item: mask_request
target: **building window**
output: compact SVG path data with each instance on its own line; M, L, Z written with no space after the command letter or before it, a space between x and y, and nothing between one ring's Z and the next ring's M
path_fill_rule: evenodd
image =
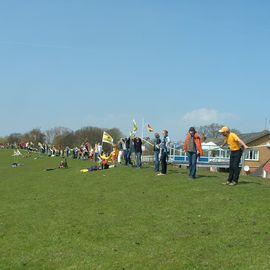
M245 160L249 160L258 161L259 159L259 151L257 150L247 150L245 153Z

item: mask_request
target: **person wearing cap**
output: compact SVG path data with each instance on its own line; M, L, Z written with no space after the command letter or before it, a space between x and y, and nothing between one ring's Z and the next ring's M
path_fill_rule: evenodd
M248 147L238 136L238 135L233 132L231 132L229 128L225 126L218 131L225 137L224 143L219 147L223 147L227 144L229 147L231 152L230 156L229 169L229 173L228 180L224 184L232 186L238 184L239 177L240 173L240 169L239 165L241 160L241 158L243 151L241 147L245 149L249 148Z
M197 161L198 157L203 155L200 136L199 136L194 127L190 127L185 139L183 148L185 153L187 153L187 154L189 158L189 177L193 179L197 178L196 177L196 171Z

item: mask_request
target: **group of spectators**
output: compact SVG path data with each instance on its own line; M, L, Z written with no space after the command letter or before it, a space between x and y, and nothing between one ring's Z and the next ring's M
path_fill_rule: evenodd
M96 143L93 148L90 143L86 142L72 149L68 146L58 149L52 145L38 143L38 149L34 148L34 144L30 142L23 143L18 145L14 144L6 145L7 148L18 148L32 151L36 150L51 157L55 156L66 157L72 156L75 159L90 159L105 165L110 161L114 164L132 165L138 168L142 168L142 149L143 143L141 138L138 137L130 138L121 138L117 144L113 145L111 153L104 153L102 144ZM220 147L222 147L226 144L229 145L231 151L229 169L229 176L226 185L234 185L238 183L240 171L239 165L243 151L243 149L249 148L240 138L227 127L224 127L218 131L224 136L224 144ZM168 135L168 130L162 131L163 137L160 137L159 133L155 133L153 148L154 154L154 171L160 176L167 174L167 163L169 155L170 143L170 139ZM188 156L189 164L189 175L190 179L196 179L197 160L203 153L201 143L201 139L194 127L190 127L185 139L183 149ZM133 153L135 154L135 158L131 158Z
M222 135L224 137L224 141L222 145L220 145L221 148L227 145L230 150L229 171L228 180L222 184L232 186L237 185L238 183L241 168L240 167L241 158L244 150L248 148L244 141L240 139L238 135L231 131L228 127L224 126L219 131ZM188 155L189 164L189 179L195 179L196 177L197 161L203 154L201 143L201 139L194 127L190 127L187 134L185 139L183 148L184 152ZM155 166L155 171L159 171L159 160L161 163L161 173L158 173L158 175L165 175L167 171L168 145L170 141L167 130L163 130L163 139L161 140L158 133L155 134L154 146Z

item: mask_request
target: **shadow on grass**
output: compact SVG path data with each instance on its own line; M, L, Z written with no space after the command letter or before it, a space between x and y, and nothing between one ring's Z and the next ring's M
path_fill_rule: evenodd
M239 180L238 185L244 185L251 184L262 185L262 183L255 182L249 181L240 181Z
M168 174L173 174L184 175L187 173L180 172L182 171L172 170L168 170L168 172L167 170Z
M219 178L215 175L197 175L198 180L200 178Z

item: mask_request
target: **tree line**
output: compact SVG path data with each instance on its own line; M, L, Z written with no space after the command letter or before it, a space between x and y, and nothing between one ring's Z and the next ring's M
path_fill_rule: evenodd
M117 128L106 129L95 127L90 126L88 127L84 127L74 131L71 129L64 127L55 127L45 131L44 132L37 128L35 128L25 133L13 133L8 136L4 137L0 137L0 144L5 145L10 145L14 144L19 145L28 142L32 142L36 147L39 143L53 145L57 148L62 148L66 146L73 147L80 145L85 142L89 142L93 146L98 142L102 141L103 132L105 131L110 134L113 138L116 144L123 135L121 131Z

